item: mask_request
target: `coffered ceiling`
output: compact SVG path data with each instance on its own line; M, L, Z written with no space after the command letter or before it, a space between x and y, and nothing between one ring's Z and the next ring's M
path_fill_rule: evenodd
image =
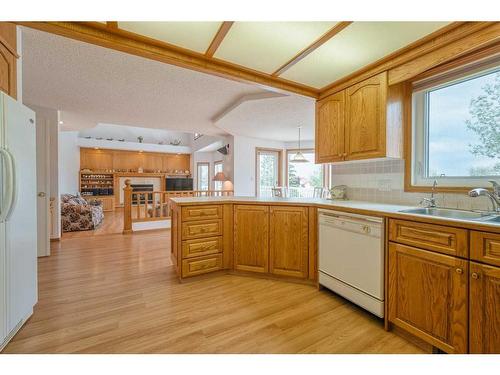
M449 24L449 22L359 22L354 22L114 22L107 25L113 28L149 38L207 56L215 60L233 64L315 89L320 89L424 37Z

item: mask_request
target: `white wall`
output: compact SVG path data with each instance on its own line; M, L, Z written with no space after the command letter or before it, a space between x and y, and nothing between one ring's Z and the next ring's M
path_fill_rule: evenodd
M235 195L240 196L256 196L255 183L255 164L256 148L263 148L284 149L284 143L282 142L268 140L239 136L234 136L234 146L231 151L233 154L233 182Z
M79 190L80 153L78 142L78 131L61 131L59 134L59 190L61 194L69 193L70 194L76 194Z

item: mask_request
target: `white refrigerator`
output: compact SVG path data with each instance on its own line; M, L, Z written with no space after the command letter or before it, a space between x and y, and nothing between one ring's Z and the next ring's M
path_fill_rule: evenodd
M36 148L35 115L33 111L5 94L0 93L0 352L33 312L33 307L37 301L37 218L36 181Z

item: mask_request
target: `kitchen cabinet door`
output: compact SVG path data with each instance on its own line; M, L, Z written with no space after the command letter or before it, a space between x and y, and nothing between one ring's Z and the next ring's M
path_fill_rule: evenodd
M352 86L346 89L345 134L345 152L347 153L346 160L351 160L384 157L386 156L386 113L387 91L387 73L385 72Z
M15 55L9 49L9 48L0 41L0 90L15 98L16 98L17 94L16 69L17 59Z
M454 257L394 243L389 244L389 321L393 324L424 340L434 346L448 353L466 353L468 336L468 261Z
M234 266L235 270L262 273L267 273L269 269L269 206L253 205L234 205Z
M322 163L340 161L344 160L344 123L345 101L345 92L341 91L326 98L316 103L316 135L315 137L316 163Z
M269 242L270 256L270 273L283 276L303 278L308 278L308 212L307 207L295 207L271 206L270 211L270 238Z
M471 262L470 265L470 281L469 340L469 347L470 353L491 353L500 354L500 267L489 266Z

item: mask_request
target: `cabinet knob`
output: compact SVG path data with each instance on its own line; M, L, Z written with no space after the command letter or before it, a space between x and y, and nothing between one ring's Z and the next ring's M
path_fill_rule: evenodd
M463 274L463 269L459 268L457 268L456 271L456 273L460 275Z
M473 279L477 279L479 278L479 274L475 272L474 271L471 275L471 276Z

